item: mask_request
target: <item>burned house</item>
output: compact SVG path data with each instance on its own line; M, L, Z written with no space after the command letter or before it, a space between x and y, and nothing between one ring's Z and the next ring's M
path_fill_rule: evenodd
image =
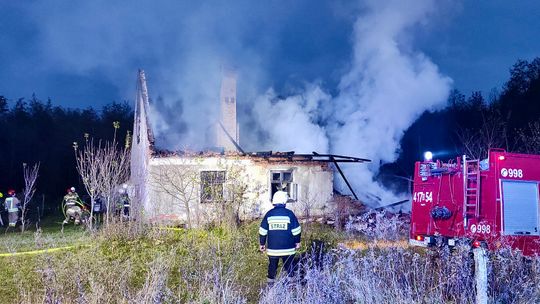
M334 169L338 162L363 162L368 160L358 158L317 154L297 154L293 152L244 152L240 145L239 127L236 118L236 76L232 73L225 73L222 81L220 95L220 118L215 127L215 138L216 146L221 147L222 151L165 151L156 148L149 117L149 101L144 71L140 71L138 76L131 160L131 181L134 191L135 201L139 202L144 219L151 222L174 225L198 226L215 221L221 221L226 217L241 221L258 218L271 208L271 197L281 186L289 193L290 201L289 207L300 217L324 216L334 213L333 199L334 193Z

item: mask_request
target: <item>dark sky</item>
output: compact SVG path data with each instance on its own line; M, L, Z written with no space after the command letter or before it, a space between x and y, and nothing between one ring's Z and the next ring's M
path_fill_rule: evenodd
M233 1L208 1L196 4L192 1L23 1L0 0L0 94L10 99L29 97L35 92L40 99L51 98L54 103L72 107L81 107L134 98L136 69L140 67L147 71L153 95L168 95L182 89L184 84L201 79L215 67L225 63L240 67L257 67L255 90L262 91L271 86L280 91L287 91L304 82L319 81L330 93L334 90L352 55L351 38L354 23L362 7L362 2L309 0L287 1ZM518 59L530 59L540 55L540 41L538 37L540 26L540 2L532 0L522 1L483 0L479 1L439 1L437 10L432 17L410 37L412 46L430 57L443 73L453 79L454 87L467 94L474 89L488 93L493 87L500 87L507 78L509 67ZM190 75L199 72L203 75L195 75L192 81Z

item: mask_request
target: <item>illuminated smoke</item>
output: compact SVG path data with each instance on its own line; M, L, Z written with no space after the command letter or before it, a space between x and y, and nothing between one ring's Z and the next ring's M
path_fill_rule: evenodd
M138 68L146 69L152 105L152 120L158 145L171 149L189 148L200 149L210 145L206 135L217 117L220 74L222 64L233 64L238 70L239 110L241 144L247 150L273 150L307 152L318 151L369 158L374 161L369 165L345 166L345 171L357 192L374 203L391 203L399 198L372 181L381 163L393 162L398 155L400 140L405 130L424 112L443 107L451 85L451 79L440 74L435 64L419 50L414 48L414 36L418 28L429 25L430 17L441 4L437 1L369 0L355 6L348 2L335 2L340 9L331 12L326 3L301 0L281 5L253 5L253 1L195 2L163 1L158 5L149 6L146 1L130 1L128 6L123 2L98 0L78 3L60 2L53 7L47 2L34 1L24 13L25 19L36 24L36 36L42 42L40 68L73 73L86 77L99 73L108 83L113 83L124 96L134 97L135 74ZM294 21L298 21L315 6L326 15L356 14L351 40L351 58L346 68L336 67L342 74L337 88L329 86L328 82L306 79L304 85L284 93L273 86L273 75L267 71L276 66L287 64L286 59L278 56L282 33L294 29ZM318 20L320 28L313 28L312 32L325 31L324 21ZM305 65L315 68L317 61Z

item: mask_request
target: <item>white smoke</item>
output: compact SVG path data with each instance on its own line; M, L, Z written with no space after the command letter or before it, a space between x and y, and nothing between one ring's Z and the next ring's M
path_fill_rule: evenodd
M365 198L379 197L382 204L395 201L397 197L372 180L381 163L393 162L398 154L400 140L404 132L421 114L444 106L452 81L441 74L428 57L414 47L414 36L419 28L428 24L441 2L432 0L363 1L358 9L348 1L339 2L303 0L293 1L285 6L272 3L262 4L244 0L229 2L184 2L164 0L158 5L149 5L146 1L134 0L128 5L120 1L95 0L80 3L60 2L52 6L47 2L36 1L20 8L25 19L33 22L40 55L37 61L42 70L53 70L62 75L68 73L91 79L100 75L127 98L133 99L136 69L146 69L150 96L152 96L152 121L159 145L168 149L208 147L205 137L217 115L221 64L233 64L238 70L239 110L241 145L248 150L266 149L309 153L315 151L370 158L374 161L369 165L343 166L357 193L363 193ZM343 68L337 57L335 70L342 73L337 89L312 80L318 78L328 81L328 74L299 80L313 82L298 89L291 95L281 98L282 90L273 88L270 70L277 66L288 66L289 70L308 70L323 66L316 60L327 61L334 55L308 57L300 52L306 34L331 36L343 33L340 26L348 23L351 12L358 13L352 34L352 55L347 68ZM284 33L295 33L295 44L286 44L299 49L282 49ZM289 61L283 57L293 53L311 59L304 64ZM298 32L296 25L308 20L315 27L305 26ZM339 31L325 28L325 21L338 26Z
M332 152L351 154L359 154L373 160L371 166L356 168L358 174L352 179L353 187L380 198L382 203L390 203L398 200L370 178L378 171L380 163L392 162L397 159L400 145L400 141L405 131L424 111L432 111L445 105L452 83L451 79L440 74L437 67L423 53L411 51L411 45L407 45L408 37L416 25L427 21L427 17L435 9L435 1L370 1L367 13L358 19L355 25L354 40L354 60L350 71L341 79L339 96L334 101L334 116L336 120L329 133L332 140Z
M303 94L291 96L285 99L279 99L273 90L269 89L265 94L260 96L255 100L253 114L253 119L260 123L267 136L264 141L258 145L261 149L284 151L293 151L307 153L314 151L325 153L329 150L329 141L326 132L322 126L318 125L316 121L323 104L330 102L331 96L323 92L319 86L308 86Z
M397 201L399 197L385 189L373 179L381 164L395 161L398 157L401 139L406 129L425 111L432 111L444 106L452 84L451 79L440 74L436 65L421 52L413 50L409 39L417 25L425 23L436 6L434 1L369 1L363 13L356 21L353 35L354 55L350 69L341 79L338 95L332 99L319 88L310 88L305 95L312 96L312 92L319 92L312 98L305 98L302 94L272 103L268 102L268 93L257 102L259 121L263 122L279 118L279 122L264 124L274 147L305 152L318 149L324 151L328 142L332 153L364 157L373 160L370 165L345 166L345 170L354 188L369 202L387 204ZM313 120L315 111L326 111L327 124L324 129ZM292 126L284 133L283 126ZM317 100L324 102L323 107ZM323 134L329 139L323 140ZM274 130L275 125L281 126ZM303 106L308 101L309 106Z

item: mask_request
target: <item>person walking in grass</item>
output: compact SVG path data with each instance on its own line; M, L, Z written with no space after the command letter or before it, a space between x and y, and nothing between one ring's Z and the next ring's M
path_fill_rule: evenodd
M9 190L8 192L8 196L5 200L5 209L8 213L9 227L15 227L19 219L19 214L20 202L16 196L16 194L15 190Z
M272 202L274 208L268 211L261 222L259 230L259 237L260 251L267 253L269 260L267 280L269 286L274 284L280 258L283 261L283 267L287 272L289 277L294 276L294 271L293 262L296 251L300 247L301 233L301 227L294 213L285 206L289 198L287 192L280 190L273 195Z

